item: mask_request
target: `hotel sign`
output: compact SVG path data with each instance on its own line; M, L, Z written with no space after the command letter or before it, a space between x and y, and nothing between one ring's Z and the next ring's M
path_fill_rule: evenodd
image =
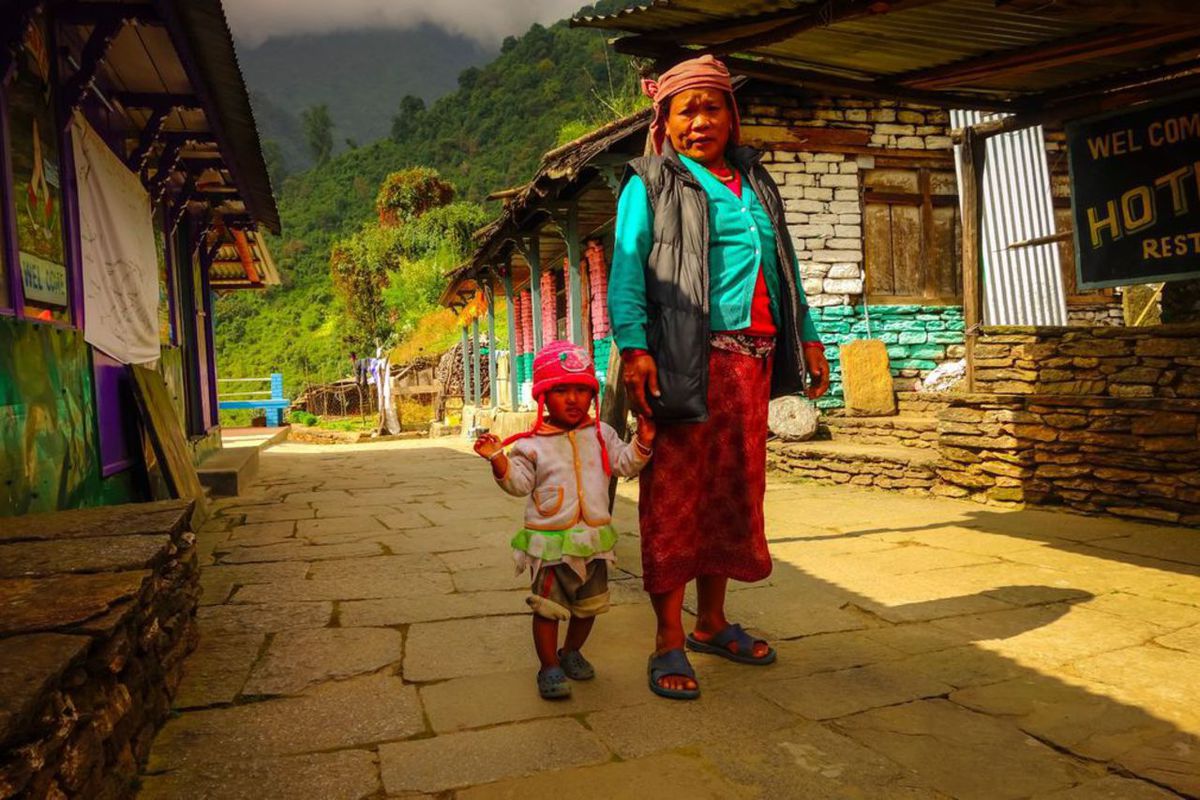
M1079 286L1086 289L1184 279L1200 277L1200 96L1176 100L1135 111L1070 123L1066 126L1072 187L1072 205Z
M64 266L26 252L21 251L19 255L24 297L28 300L54 306L66 306L68 302L67 274Z

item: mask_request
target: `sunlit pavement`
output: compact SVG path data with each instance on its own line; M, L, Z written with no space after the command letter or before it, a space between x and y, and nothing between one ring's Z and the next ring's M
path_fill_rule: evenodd
M704 694L693 704L656 699L646 688L645 662L653 643L653 615L641 587L634 484L623 484L616 517L622 536L611 612L600 619L586 651L599 673L563 703L539 700L522 577L514 576L507 544L524 504L496 489L486 465L461 444L443 440L349 446L281 445L262 453L259 481L248 495L218 503L216 518L200 533L202 568L201 646L193 656L172 717L157 739L140 795L144 798L346 798L411 796L474 798L1053 798L1057 800L1199 796L1200 788L1200 532L1048 512L999 512L975 504L773 480L766 512L776 567L769 580L730 593L730 616L773 640L780 657L770 668L740 667L711 656L692 656Z

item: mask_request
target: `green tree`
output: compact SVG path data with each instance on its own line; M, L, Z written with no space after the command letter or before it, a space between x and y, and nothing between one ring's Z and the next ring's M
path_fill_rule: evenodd
M315 161L319 164L326 163L333 152L333 123L326 105L322 104L305 110L302 114L301 120L306 142Z
M268 173L274 192L278 195L287 176L287 167L281 146L276 140L267 140L262 143L262 150Z
M426 110L425 101L420 97L412 95L407 95L401 100L397 115L393 118L391 130L391 137L393 141L400 142L413 135L416 131Z
M453 200L454 188L441 178L436 170L424 166L391 173L383 182L375 200L380 225L395 225L411 221L433 208L444 206Z

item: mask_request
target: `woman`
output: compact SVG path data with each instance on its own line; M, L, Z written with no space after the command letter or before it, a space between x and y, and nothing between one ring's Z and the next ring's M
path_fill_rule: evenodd
M673 699L695 699L700 690L683 648L712 653L741 663L763 665L775 661L775 651L725 618L724 603L728 580L759 581L772 571L763 526L768 401L773 397L803 391L815 399L828 389L829 369L806 303L778 189L752 149L738 147L739 120L728 69L710 55L680 63L643 88L655 103L650 135L655 155L631 161L620 195L609 300L614 332L623 361L623 382L635 412L654 419L658 427L655 459L640 477L640 522L645 586L658 616L656 646L648 667L650 690ZM684 638L681 607L687 582L697 582L699 613L694 631Z

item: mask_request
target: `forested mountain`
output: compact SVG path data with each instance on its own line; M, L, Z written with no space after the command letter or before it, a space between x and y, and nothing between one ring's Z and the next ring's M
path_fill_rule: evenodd
M270 38L258 46L238 45L239 62L250 90L256 118L263 139L279 142L288 170L295 173L312 165L299 118L305 109L325 104L334 123L333 138L336 153L347 148L346 140L366 144L388 135L401 98L411 94L431 103L456 88L456 77L465 68L486 64L497 53L475 41L432 26L423 26L410 30L368 30Z
M305 172L290 176L276 187L283 227L282 236L272 242L272 251L284 277L284 285L261 294L234 293L219 300L216 317L218 357L223 374L233 377L283 371L290 388L307 379L329 379L345 373L350 333L330 280L331 245L374 223L374 201L386 175L409 166L430 166L454 186L458 199L481 203L489 192L525 181L532 174L542 153L558 144L560 136L572 136L632 109L637 101L635 71L631 62L610 49L602 32L570 28L564 21L548 27L535 25L521 37L509 37L492 63L461 72L457 89L426 107L421 102L394 97L388 107L408 109L391 124L393 135L339 154ZM611 0L598 7L606 11L624 4ZM491 214L498 210L498 204L487 204Z

